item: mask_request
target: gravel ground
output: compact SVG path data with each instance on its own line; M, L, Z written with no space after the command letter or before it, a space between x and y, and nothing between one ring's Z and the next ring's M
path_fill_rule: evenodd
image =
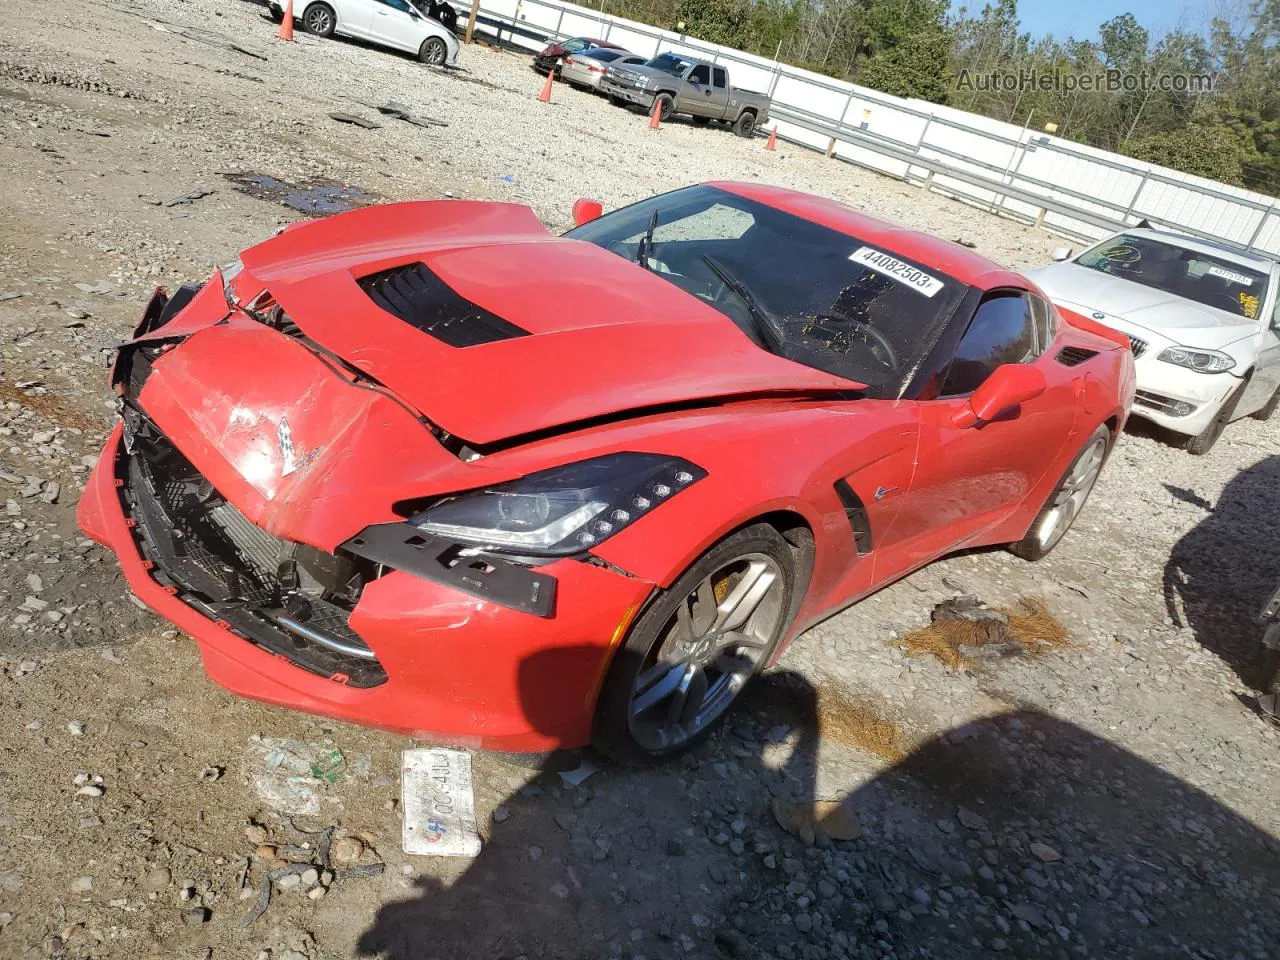
M132 603L110 559L76 532L73 505L111 416L102 372L111 348L133 325L151 286L197 278L297 215L236 190L223 174L253 172L293 181L336 180L389 200L458 196L524 201L554 230L567 227L572 199L592 195L611 207L701 179L755 179L820 193L957 240L1017 269L1044 261L1056 238L846 165L675 121L652 133L643 118L559 85L547 106L525 57L466 47L460 71L428 71L407 58L348 42L275 43L261 7L238 0L175 0L13 8L0 47L0 501L0 904L0 958L347 957L991 957L1274 957L1279 933L1276 732L1250 709L1260 630L1251 619L1280 570L1279 425L1236 423L1209 457L1193 458L1137 425L1122 438L1082 520L1051 559L1032 566L996 550L947 558L806 633L716 739L678 764L642 773L605 768L575 787L553 770L486 754L475 757L477 804L487 848L473 864L407 857L399 851L398 753L409 741L235 699L205 681L192 643ZM910 659L892 641L927 623L934 603L969 592L996 606L1039 595L1071 633L1067 647L953 670L930 658ZM335 782L316 787L317 811L294 819L255 787L263 735L340 749L346 761ZM285 875L262 918L242 926L274 868L320 860L317 829L334 827L333 870ZM331 121L334 110L370 117L389 99L449 125L422 128L382 116L372 131ZM803 824L813 800L843 800L843 823Z

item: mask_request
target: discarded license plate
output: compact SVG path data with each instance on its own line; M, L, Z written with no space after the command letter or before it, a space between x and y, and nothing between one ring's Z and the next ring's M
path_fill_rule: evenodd
M481 847L475 816L470 753L438 748L403 750L402 775L403 848L407 854L474 857L479 854Z

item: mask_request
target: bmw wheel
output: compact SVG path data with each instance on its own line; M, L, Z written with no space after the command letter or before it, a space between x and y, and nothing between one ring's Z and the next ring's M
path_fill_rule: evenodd
M1265 405L1250 415L1255 419L1262 421L1269 421L1280 405L1280 387L1274 392L1271 397Z
M445 63L447 56L447 49L444 40L438 37L428 37L423 43L419 52L419 58L422 63L433 66L440 66Z
M1245 381L1225 400L1217 415L1202 433L1188 439L1185 447L1190 454L1198 456L1206 454L1216 443L1231 420L1249 381L1247 377Z
M324 3L315 3L307 8L303 18L303 25L307 32L322 37L331 37L336 27L336 15L333 9Z
M1112 439L1111 430L1105 424L1099 426L1090 436L1036 517L1025 537L1008 547L1014 554L1027 560L1036 561L1047 555L1063 538L1083 508L1097 480L1107 456Z
M699 744L713 731L750 680L767 663L790 623L795 582L795 562L789 543L769 524L755 524L731 535L704 554L670 588L660 593L635 623L607 673L597 712L592 744L603 753L626 765L646 765L665 760Z

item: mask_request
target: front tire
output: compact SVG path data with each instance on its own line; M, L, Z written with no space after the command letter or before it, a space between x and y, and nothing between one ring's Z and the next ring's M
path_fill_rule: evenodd
M1261 421L1266 421L1270 420L1280 405L1280 387L1275 392L1264 406L1260 409L1251 414L1252 418Z
M306 8L303 18L303 26L307 32L320 37L331 38L336 28L336 15L333 8L324 3L315 3Z
M1090 436L1044 504L1023 539L1009 546L1011 552L1027 561L1038 561L1051 552L1061 541L1083 508L1094 486L1104 464L1113 438L1110 430L1105 424L1099 426Z
M431 66L441 66L445 63L447 56L447 48L444 40L438 37L428 37L423 43L419 51L419 58L422 63Z
M599 697L592 744L605 755L625 765L644 766L667 760L703 742L723 719L751 678L768 662L790 623L796 576L795 558L786 540L771 525L760 523L739 530L708 550L669 588L659 593L634 624L609 669Z
M655 98L655 102L658 104L659 120L664 123L669 121L674 113L674 99L670 94L662 93Z
M737 135L744 138L751 138L754 134L756 123L756 115L749 111L744 111L737 119L733 125L733 132Z
M1248 383L1248 378L1231 394L1223 404L1217 415L1202 433L1187 440L1185 449L1193 455L1200 456L1209 452L1216 443L1231 420L1235 410Z

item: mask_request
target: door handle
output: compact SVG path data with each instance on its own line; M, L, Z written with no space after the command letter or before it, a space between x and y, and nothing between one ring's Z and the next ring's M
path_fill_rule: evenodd
M712 92L710 89L708 89L704 91L704 95L708 97L710 97Z

